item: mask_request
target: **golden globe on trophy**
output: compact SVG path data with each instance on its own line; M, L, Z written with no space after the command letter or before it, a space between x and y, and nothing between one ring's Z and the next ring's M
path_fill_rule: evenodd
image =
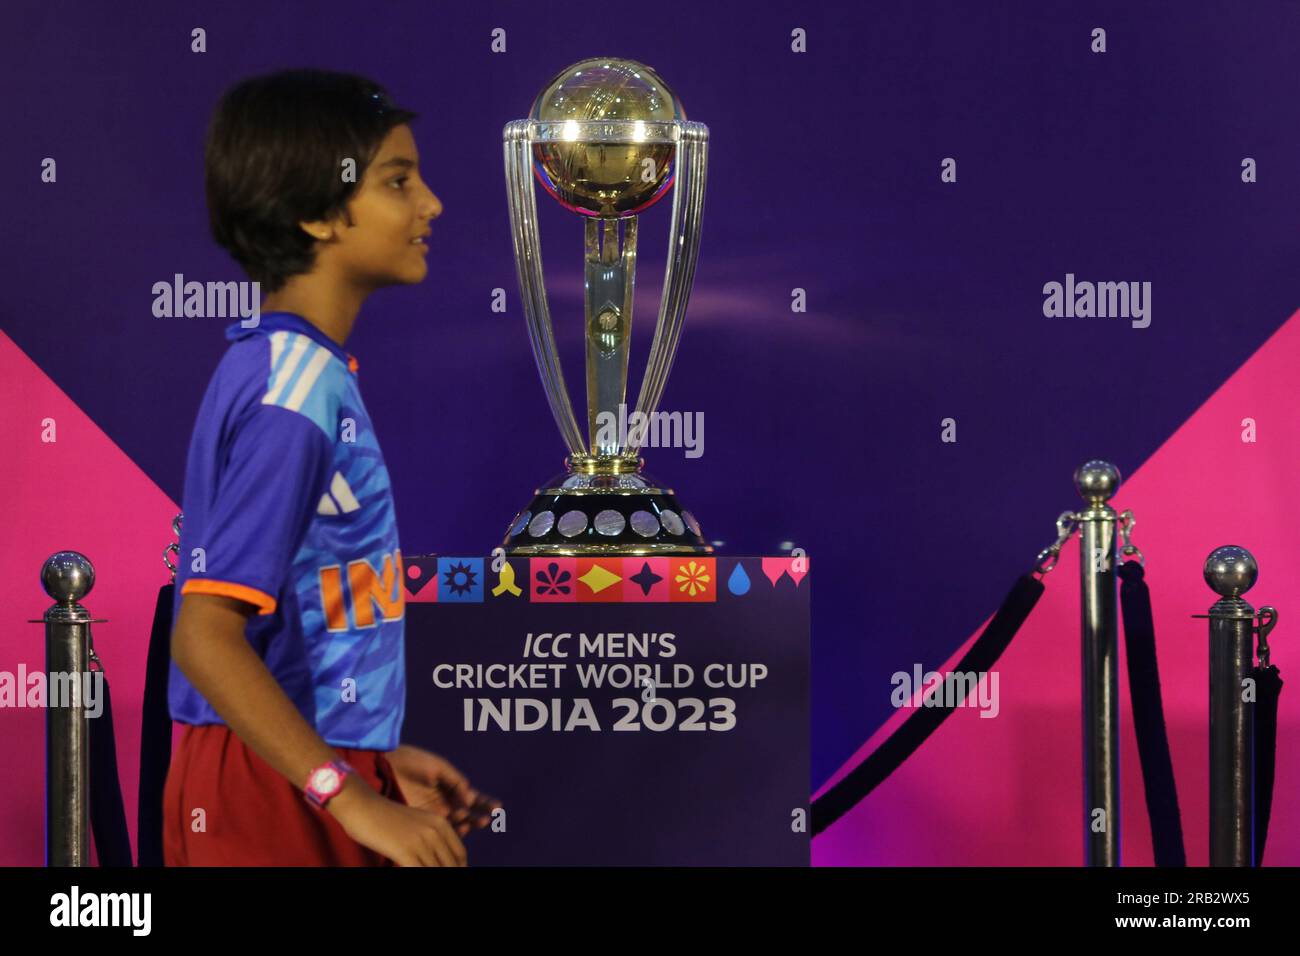
M531 505L516 516L506 535L504 550L514 555L675 555L712 553L695 518L680 507L673 492L645 474L639 452L659 402L678 346L698 255L706 176L708 127L686 120L681 102L652 68L628 59L592 58L573 65L556 75L537 96L528 119L512 121L504 129L505 166L515 261L530 340L547 399L568 451L564 471L537 489ZM543 278L533 175L563 207L585 218L584 322L587 399L587 441L578 425L562 373ZM626 414L626 399L639 214L673 190L666 272L656 328L634 414ZM632 429L608 427L613 421L634 423Z

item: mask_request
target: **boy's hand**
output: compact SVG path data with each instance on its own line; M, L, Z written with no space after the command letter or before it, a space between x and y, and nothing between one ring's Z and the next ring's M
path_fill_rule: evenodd
M472 829L482 828L490 824L492 811L501 806L500 802L484 796L472 788L463 774L442 757L420 748L409 745L403 745L385 755L395 772L404 795L411 806L439 813L452 824L458 834L465 835Z
M445 816L431 810L402 804L381 795L366 782L351 774L342 789L326 806L351 838L403 867L422 866L467 866L467 856L463 845Z

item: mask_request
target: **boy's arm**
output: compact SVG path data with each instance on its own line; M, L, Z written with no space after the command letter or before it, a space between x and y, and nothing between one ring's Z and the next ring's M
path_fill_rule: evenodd
M172 656L179 668L239 738L294 785L304 787L311 770L338 757L302 716L245 637L246 620L255 612L270 613L288 580L292 560L306 534L331 463L331 445L323 432L305 414L261 403L236 425L204 525L187 535L187 545L202 554L203 563L186 578L171 642Z
M257 610L254 605L233 598L202 594L184 595L171 641L171 653L178 667L233 731L261 758L301 789L312 770L339 756L301 715L244 636L246 620ZM347 777L343 790L326 804L326 809L338 816L358 800L359 789L376 792L354 774Z
M185 676L251 750L300 788L313 769L339 756L301 715L245 638L245 621L257 608L240 600L215 595L184 594L171 642L172 657ZM466 851L448 820L436 813L387 800L355 774L348 775L342 790L325 805L352 838L402 866L466 866Z

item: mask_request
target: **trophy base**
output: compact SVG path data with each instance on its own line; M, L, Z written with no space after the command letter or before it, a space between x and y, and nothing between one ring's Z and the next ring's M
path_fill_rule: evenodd
M682 510L672 490L662 487L642 473L594 474L567 472L540 487L529 506L518 514L507 531L503 546L507 554L517 556L589 556L696 555L712 554L714 550L703 537L697 520L688 512Z

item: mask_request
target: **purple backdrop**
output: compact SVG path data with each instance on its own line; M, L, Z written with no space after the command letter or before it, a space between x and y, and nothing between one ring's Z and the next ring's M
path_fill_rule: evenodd
M589 55L624 55L653 65L712 133L702 252L684 340L662 407L706 413L705 456L652 450L650 463L730 554L770 553L790 541L815 557L812 785L820 784L890 712L888 675L917 661L940 662L968 634L1051 535L1055 514L1076 502L1068 477L1082 459L1104 455L1129 473L1297 307L1300 117L1293 63L1300 8L1282 3L1178 5L913 3L852 8L783 3L610 7L597 18L580 6L353 3L72 5L22 1L9 5L0 54L7 118L0 168L6 202L0 325L171 497L180 501L185 448L204 384L224 348L220 320L153 318L151 285L178 272L201 281L242 277L208 237L202 191L202 130L221 90L252 71L314 65L370 74L423 116L413 125L426 178L446 206L431 238L430 275L419 287L384 290L367 304L350 345L393 478L404 550L485 553L539 481L558 469L562 448L534 372L518 303L503 185L501 134L555 71ZM1140 331L1119 320L1044 318L1041 287L1070 273L1086 279L1152 281L1152 326ZM540 194L545 262L571 383L578 380L581 224ZM643 219L634 376L639 377L659 292L668 210L663 203ZM42 158L58 159L58 184L40 182ZM940 182L942 158L958 159L958 183ZM958 420L958 443L939 442L943 418ZM1242 184L1240 162L1255 157L1260 181ZM207 30L207 53L190 52L190 29ZM1108 52L1091 53L1089 32L1106 28ZM490 311L496 287L508 290L509 314ZM790 52L792 29L807 30L807 53ZM507 53L490 52L491 30L506 30ZM790 311L793 288L806 289L808 312Z

